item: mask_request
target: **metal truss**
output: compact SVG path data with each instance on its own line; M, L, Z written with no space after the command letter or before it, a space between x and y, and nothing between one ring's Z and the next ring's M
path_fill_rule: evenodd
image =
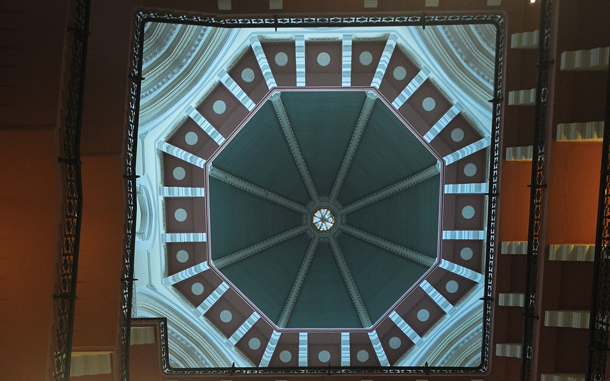
M80 152L80 141L82 122L83 105L90 8L90 0L77 0L72 4L73 14L67 34L67 44L69 51L69 64L67 72L65 107L65 117L62 125L58 126L58 133L62 141L57 147L60 175L64 181L60 184L63 200L60 246L57 261L57 272L55 276L54 317L55 340L53 344L53 379L57 381L66 381L70 379L70 371L76 292L80 235L82 216L82 186Z
M532 161L530 205L528 229L528 241L526 271L526 279L525 302L523 317L523 333L521 363L521 381L533 380L532 369L534 354L534 341L538 317L537 312L537 305L538 267L540 250L544 247L542 233L542 228L544 216L544 198L546 193L545 172L546 159L545 152L547 121L547 104L550 70L550 66L553 62L551 58L551 46L552 14L553 0L542 0L540 14L540 31L537 69L537 79L535 113L534 138L533 147L534 153Z
M589 338L586 380L590 381L594 380L599 381L606 380L606 374L608 347L608 342L610 335L610 128L606 127L604 131L602 150L601 175L598 208L596 241L594 263L593 287L589 328ZM610 121L610 69L607 85L605 116L606 124Z

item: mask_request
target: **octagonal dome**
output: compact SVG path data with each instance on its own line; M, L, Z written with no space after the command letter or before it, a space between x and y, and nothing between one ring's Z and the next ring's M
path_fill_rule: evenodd
M210 162L208 172L210 262L260 311L280 328L368 328L383 315L426 273L436 260L438 246L440 167L438 160L374 92L356 91L286 91L273 93ZM325 222L316 226L315 218Z
M497 38L492 25L416 26L395 25L339 28L231 28L194 25L180 27L193 44L169 44L167 54L157 49L173 29L160 22L144 30L152 38L144 49L142 100L137 148L138 200L149 206L139 228L151 226L152 234L136 241L136 293L133 300L138 316L165 316L168 320L168 362L175 368L195 368L201 373L238 368L282 368L299 373L305 367L344 370L347 366L386 367L470 367L486 361L486 331L489 327L489 297L493 256L487 245L493 243L497 169L488 164L498 158L497 114L491 114L492 83L484 80L494 61L488 47ZM454 42L465 39L476 49L464 56ZM172 68L177 79L166 81L165 69ZM458 79L469 86L454 86ZM456 357L454 343L462 348Z

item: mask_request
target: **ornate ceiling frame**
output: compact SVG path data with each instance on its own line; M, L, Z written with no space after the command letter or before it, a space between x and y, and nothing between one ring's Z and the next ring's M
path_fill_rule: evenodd
M125 204L125 247L122 277L123 283L121 353L121 379L129 380L129 349L134 280L133 276L136 232L136 181L135 160L137 149L138 124L142 75L144 27L147 22L158 22L219 27L319 27L374 26L410 26L445 25L492 24L496 30L495 61L493 99L489 100L492 104L491 142L489 160L489 187L487 195L487 219L483 307L483 331L481 361L478 367L348 367L268 368L206 368L174 369L169 364L169 360L166 319L153 319L161 321L162 359L164 372L171 374L312 374L321 373L336 374L357 373L414 374L485 373L489 368L492 319L493 291L493 271L494 267L500 156L500 136L503 83L504 20L502 16L490 14L472 15L430 15L382 16L318 17L216 18L212 16L186 15L152 11L137 13L135 19L130 81L130 97L125 137L126 145L124 154Z

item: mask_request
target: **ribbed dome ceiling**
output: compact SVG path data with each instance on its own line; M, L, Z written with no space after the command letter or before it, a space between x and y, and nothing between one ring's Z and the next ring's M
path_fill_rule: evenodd
M436 158L374 94L361 91L286 91L272 95L213 160L209 180L211 262L277 326L291 328L367 328L381 317L434 263L437 257L440 177ZM334 217L332 227L321 231L313 223L315 212L327 208Z

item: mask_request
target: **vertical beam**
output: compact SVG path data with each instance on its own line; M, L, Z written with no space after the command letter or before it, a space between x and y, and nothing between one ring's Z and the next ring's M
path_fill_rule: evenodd
M424 140L429 143L446 127L448 123L449 123L462 111L463 107L460 103L456 103L446 112L424 136Z
M381 366L390 366L390 364L388 360L382 345L379 339L378 335L376 331L373 331L368 333L368 335L372 344L379 361Z
M372 244L383 249L406 258L415 262L420 263L426 266L431 266L435 263L436 259L396 244L346 224L340 226L341 230L361 240Z
M201 168L205 168L204 167L206 160L187 152L164 141L157 141L157 148L162 151L175 157Z
M352 57L352 34L344 34L342 41L342 86L351 86Z
M229 75L227 72L223 72L219 78L223 84L250 112L255 108L255 104L239 85Z
M596 242L595 246L593 284L589 326L589 334L588 353L586 373L586 380L606 380L606 375L608 354L607 349L610 336L610 295L608 291L610 286L610 196L610 150L610 67L609 65L607 80L607 86L605 112L606 127L603 134L601 170L597 222Z
M260 316L257 312L253 312L244 322L233 334L227 341L231 346L235 346L236 344L252 327L260 318Z
M296 86L300 87L301 86L305 86L306 81L305 78L306 73L305 70L305 42L304 35L295 35L295 51L296 73Z
M267 345L259 366L260 367L267 367L269 364L281 335L281 333L277 331L274 330Z
M209 269L207 262L203 262L196 265L179 272L171 276L166 277L163 279L163 283L168 286L171 286L196 275L200 274Z
M222 282L196 309L202 316L218 301L229 288L228 283Z
M196 122L203 131L219 145L220 145L226 140L195 108L190 105L188 109L188 114L191 119Z
M219 269L249 257L262 251L286 241L307 231L308 226L300 226L278 234L270 238L228 255L222 257L213 261L214 266Z
M300 213L306 214L308 212L306 207L266 189L258 186L231 174L225 172L211 165L209 166L209 176L233 186L241 190L244 190L255 195L273 202Z
M332 202L336 201L354 156L360 140L363 134L365 126L366 126L374 105L377 98L375 94L371 92L367 92L367 96L363 105L347 149L343 159L331 191L330 200Z
M316 187L310 174L300 149L290 122L282 101L280 93L276 93L271 96L270 100L272 101L278 120L279 121L293 157L310 196L310 197L314 203L318 203L319 198Z
M308 336L307 332L299 332L298 362L298 366L301 367L306 367L308 362L307 363L308 347Z
M545 152L547 121L547 106L549 90L549 82L552 60L551 52L552 48L552 16L553 0L542 0L540 8L539 44L538 53L534 135L530 196L530 210L528 226L528 245L526 265L525 303L523 317L523 335L521 359L521 380L526 381L537 378L533 371L534 355L534 338L537 334L538 314L537 290L538 286L538 266L540 249L544 247L544 240L541 234L544 223L544 210L547 175L545 169Z
M317 235L310 243L308 249L299 269L291 290L287 300L282 311L282 313L278 321L278 326L282 328L286 327L304 281L310 265L319 244L319 238Z
M424 66L405 88L397 97L392 103L392 104L395 109L399 109L408 99L425 81L431 73L429 69Z
M379 63L372 81L371 86L379 89L380 86L386 71L393 52L397 42L398 36L392 32L387 40L386 45L382 53Z
M372 323L354 280L352 276L346 261L335 238L331 236L330 241L331 248L336 262L338 266L343 279L352 300L353 305L364 328L370 327Z
M257 35L253 35L250 39L251 46L255 55L261 71L269 89L277 87L277 84L274 78L265 54L262 47L259 39Z
M438 163L406 179L400 181L351 203L343 208L341 211L346 214L351 213L363 207L395 194L435 176L439 175L440 171Z

